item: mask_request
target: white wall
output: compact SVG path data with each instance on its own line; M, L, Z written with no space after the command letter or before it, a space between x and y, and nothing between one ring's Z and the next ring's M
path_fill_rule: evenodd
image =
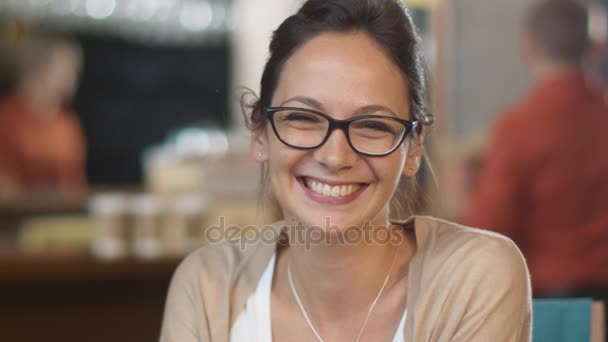
M529 85L530 78L518 48L519 35L521 31L525 12L532 1L526 0L493 1L477 0L446 0L441 2L445 9L445 17L442 26L444 40L437 42L444 53L442 57L443 69L443 84L436 85L442 88L444 107L440 117L448 122L444 123L449 140L462 140L472 135L483 134L492 123L498 114L521 97Z

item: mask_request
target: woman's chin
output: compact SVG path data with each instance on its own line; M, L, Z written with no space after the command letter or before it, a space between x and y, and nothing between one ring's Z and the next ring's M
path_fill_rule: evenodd
M296 229L303 236L309 237L315 240L321 238L325 239L338 238L347 234L351 231L351 235L354 234L352 231L361 231L362 228L371 227L363 221L358 220L354 220L351 218L336 216L323 216L319 215L313 219L302 220L292 219L290 223L291 227Z
M328 214L321 213L317 213L317 215L310 217L295 220L295 222L301 222L303 226L310 229L328 233L345 230L346 228L359 225L359 220L353 220L352 215L339 215L327 213Z

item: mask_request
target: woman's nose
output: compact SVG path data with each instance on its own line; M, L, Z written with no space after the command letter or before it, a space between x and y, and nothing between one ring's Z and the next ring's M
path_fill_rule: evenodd
M357 152L353 150L349 143L345 134L342 130L336 129L330 135L325 143L314 151L314 156L317 161L333 172L352 168L359 157Z

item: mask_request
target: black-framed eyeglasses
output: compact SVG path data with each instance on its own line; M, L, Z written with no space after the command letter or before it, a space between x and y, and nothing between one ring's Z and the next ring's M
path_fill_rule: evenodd
M287 146L298 149L315 149L324 144L335 129L339 129L343 131L350 146L357 152L363 155L378 157L389 155L399 147L409 133L419 134L421 126L417 120L411 121L383 115L366 115L354 117L346 120L337 120L322 112L310 109L293 107L266 107L265 112L278 139Z

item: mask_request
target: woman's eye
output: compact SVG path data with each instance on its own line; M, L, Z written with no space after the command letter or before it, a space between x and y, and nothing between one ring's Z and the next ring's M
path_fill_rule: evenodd
M393 132L393 129L386 124L379 122L372 121L370 122L364 122L359 125L360 128L365 129L380 131L387 132Z
M319 119L312 115L304 113L289 113L285 118L286 121L308 122L314 123L315 122L319 122Z

